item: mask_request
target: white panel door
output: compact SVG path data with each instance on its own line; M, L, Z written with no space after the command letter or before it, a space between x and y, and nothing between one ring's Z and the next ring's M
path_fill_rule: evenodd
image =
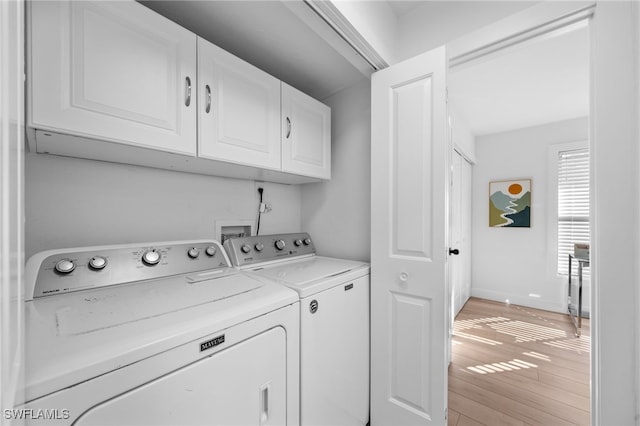
M462 159L459 153L452 150L451 162L450 167L451 171L450 178L450 195L449 200L450 204L449 215L449 243L448 280L448 288L450 296L450 307L449 319L447 353L448 364L451 364L454 319L461 307L460 304L462 281L460 256L461 224L461 181L460 177L462 169Z
M464 251L462 246L463 242L463 230L462 226L463 216L462 208L463 188L463 184L462 177L464 160L459 153L454 151L452 155L451 171L450 216L450 248L451 246L450 254L456 254L449 259L449 280L452 297L452 321L462 307L463 267L460 252Z
M446 71L445 48L441 47L376 73L372 76L372 149L371 322L371 425L446 425L447 389L447 341L448 329L447 252L449 148L446 100Z
M196 73L196 36L192 33L136 2L60 1L31 1L28 113L29 126L43 130L47 130L194 155L196 150L196 102L195 95Z
M329 107L314 99L302 92L282 82L282 171L325 179L330 179L331 175L331 111Z
M276 327L259 335L172 372L92 408L78 419L75 425L114 425L118 424L137 425L239 425L246 426L287 425L286 350L286 333L282 327Z
M462 282L460 294L460 308L462 308L471 295L471 233L472 211L472 164L465 159L462 162L461 180L462 184L461 203L461 230L460 256L462 265Z
M281 165L280 136L280 81L274 77L212 44L198 37L199 142L198 147L200 157L279 170Z
M452 301L452 320L458 314L470 296L471 286L471 180L472 165L461 155L457 151L452 152L452 172L450 202L450 247L459 253L449 258L449 280L453 294Z

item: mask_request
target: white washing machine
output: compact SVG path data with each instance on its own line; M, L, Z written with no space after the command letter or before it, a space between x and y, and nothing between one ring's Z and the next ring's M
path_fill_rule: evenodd
M24 400L17 406L13 416L21 416L29 424L117 425L299 425L299 311L297 294L290 289L264 282L232 268L222 246L216 241L182 241L136 245L106 246L48 251L34 255L27 264L26 343Z
M307 233L295 233L230 239L225 242L225 248L233 264L242 270L249 271L264 282L275 282L295 290L300 295L300 334L301 426L330 426L367 425L369 418L369 375L370 325L369 298L370 290L369 265L360 262L317 256L313 242Z

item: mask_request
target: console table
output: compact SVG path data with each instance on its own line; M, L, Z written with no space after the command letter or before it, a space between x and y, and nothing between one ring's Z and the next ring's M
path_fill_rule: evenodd
M576 329L576 337L580 337L581 333L582 319L582 300L583 278L583 268L591 266L588 258L576 257L572 254L569 254L568 277L568 313ZM578 265L578 290L577 311L574 316L574 311L572 308L572 264L575 259Z

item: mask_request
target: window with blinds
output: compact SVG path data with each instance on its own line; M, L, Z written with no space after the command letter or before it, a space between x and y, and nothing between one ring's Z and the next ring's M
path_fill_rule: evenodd
M568 254L573 254L574 243L589 243L590 239L589 230L589 152L587 148L560 152L558 159L558 275L568 275ZM583 273L584 278L589 277L589 269L585 269ZM577 270L577 265L573 264L573 270Z

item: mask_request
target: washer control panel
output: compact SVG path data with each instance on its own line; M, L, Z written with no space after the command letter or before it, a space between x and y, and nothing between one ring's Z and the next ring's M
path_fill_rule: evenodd
M218 241L197 241L193 242L161 243L119 246L105 246L82 249L55 250L37 255L30 262L38 262L36 279L32 296L34 298L105 286L191 273L207 270L231 267L223 248Z
M305 255L311 255L316 253L315 247L311 238L307 233L293 233L289 234L278 234L246 237L232 238L225 241L224 246L233 265L240 266L281 259L292 258Z

